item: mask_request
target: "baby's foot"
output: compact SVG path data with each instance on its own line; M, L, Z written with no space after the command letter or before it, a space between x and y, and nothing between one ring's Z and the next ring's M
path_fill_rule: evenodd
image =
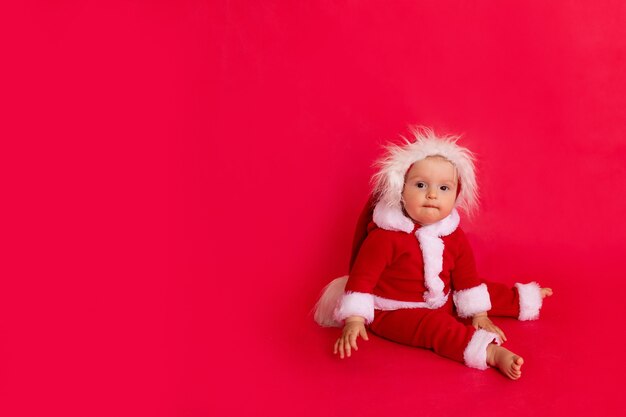
M541 293L542 299L553 295L553 290L550 288L541 288Z
M497 367L503 374L511 379L515 380L521 377L521 368L524 362L524 359L503 347L495 344L490 344L487 348L487 362L490 366Z

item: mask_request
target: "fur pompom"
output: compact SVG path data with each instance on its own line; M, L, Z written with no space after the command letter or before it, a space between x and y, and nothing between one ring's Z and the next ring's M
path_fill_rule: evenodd
M321 296L315 307L314 319L320 326L327 327L341 327L344 324L335 319L335 311L338 308L344 294L348 276L344 276L331 281L323 290Z

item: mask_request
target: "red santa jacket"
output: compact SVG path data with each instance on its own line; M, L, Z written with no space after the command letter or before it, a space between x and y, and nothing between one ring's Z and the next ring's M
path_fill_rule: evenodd
M424 279L424 262L419 242L414 233L408 234L403 232L383 230L371 223L369 232L359 252L349 276L346 291L369 293L385 298L403 301L424 301L424 293L428 291ZM444 245L442 272L438 274L444 285L444 292L448 294L451 289L458 290L468 289L482 284L477 275L473 253L465 235L461 228L457 228L453 233L442 238Z
M393 310L400 308L438 308L444 305L451 292L460 317L468 317L490 309L491 305L486 285L479 280L472 251L466 236L458 226L459 218L455 210L449 217L436 224L424 227L400 221L396 213L391 218L379 215L369 226L370 230L356 257L345 288L346 292L335 315L339 321L353 315L363 316L368 323L373 319L374 309Z

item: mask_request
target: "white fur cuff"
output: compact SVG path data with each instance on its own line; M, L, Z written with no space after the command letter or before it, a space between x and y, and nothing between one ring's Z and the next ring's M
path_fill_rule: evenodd
M478 313L482 313L491 309L491 304L488 290L486 284L483 284L464 290L454 292L453 299L456 306L459 317L464 318L471 317Z
M343 297L339 307L335 313L335 318L340 321L342 321L351 316L360 316L364 318L367 324L371 323L374 318L374 298L372 294L356 292L348 292Z
M479 328L474 334L467 346L464 352L464 360L466 365L473 368L484 370L488 368L487 359L487 348L494 340L499 344L499 340L495 334Z
M515 286L518 290L519 295L520 311L518 319L522 321L535 320L539 318L539 313L542 306L543 299L541 295L541 287L535 282L530 282L532 283L524 284L516 283Z

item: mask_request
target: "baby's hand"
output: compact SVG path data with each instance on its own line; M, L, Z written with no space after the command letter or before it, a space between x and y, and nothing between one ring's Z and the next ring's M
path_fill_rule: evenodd
M364 323L365 321L362 317L354 316L346 319L342 335L336 342L334 346L334 354L339 353L342 360L344 357L344 352L347 357L351 357L351 348L358 350L356 340L359 335L365 340L369 340L367 334Z
M507 340L505 335L503 331L497 326L488 318L487 313L481 313L474 316L472 320L473 326L477 329L483 329L490 332L497 334L503 342Z

